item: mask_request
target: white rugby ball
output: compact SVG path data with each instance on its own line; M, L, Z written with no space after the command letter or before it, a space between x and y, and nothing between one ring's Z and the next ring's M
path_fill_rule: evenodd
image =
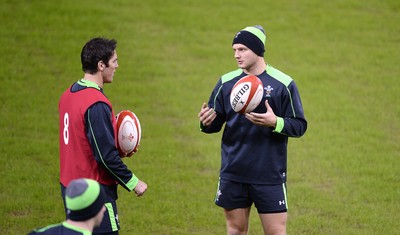
M259 105L263 97L263 85L261 81L257 76L251 75L247 75L236 82L231 91L230 98L231 107L234 111L242 114L251 112Z
M141 126L139 120L135 114L131 111L127 110L124 110L117 114L116 120L117 124L116 126L117 130L117 148L119 151L121 157L123 157L131 155L137 151L140 143L141 137Z

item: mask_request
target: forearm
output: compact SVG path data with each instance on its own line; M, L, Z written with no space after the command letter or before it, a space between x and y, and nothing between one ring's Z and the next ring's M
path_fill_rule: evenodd
M215 133L220 131L222 127L224 122L220 117L217 113L217 115L216 117L211 124L206 126L201 122L200 123L200 130L205 133Z
M114 132L114 128L111 121L111 117L112 113L110 108L106 105L101 103L92 106L92 108L88 109L85 120L87 129L86 133L90 144L92 148L95 159L99 166L106 170L111 177L127 190L132 191L137 184L138 179L128 168L123 162L115 145Z
M285 118L277 117L277 121L276 126L274 130L274 132L286 135L290 137L301 137L306 132L307 128L307 121L303 118Z

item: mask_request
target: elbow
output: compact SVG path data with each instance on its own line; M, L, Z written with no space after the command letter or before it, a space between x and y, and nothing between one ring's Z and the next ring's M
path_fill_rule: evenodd
M300 137L304 135L307 130L307 122L305 119L302 123L301 127L299 128L299 132L296 134L298 134L297 137Z

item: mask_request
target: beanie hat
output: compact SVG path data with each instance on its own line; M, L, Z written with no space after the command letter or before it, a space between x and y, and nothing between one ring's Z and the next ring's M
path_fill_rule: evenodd
M105 198L104 193L98 182L94 180L81 178L82 179L77 179L70 182L66 189L65 197L66 207L68 210L68 218L74 221L84 221L89 219L95 216L103 207L105 202Z
M235 44L242 44L249 48L250 49L256 54L261 57L263 57L265 51L265 47L266 35L264 30L262 26L257 25L255 26L250 26L243 29L237 33L236 34L233 40L232 45Z

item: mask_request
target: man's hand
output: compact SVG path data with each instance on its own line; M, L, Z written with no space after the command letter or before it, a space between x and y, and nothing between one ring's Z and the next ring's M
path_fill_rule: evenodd
M142 196L145 192L147 189L147 184L143 182L140 180L139 179L138 183L134 189L135 192L138 197Z
M272 109L269 105L268 102L268 100L266 100L265 103L266 109L267 107L267 112L265 113L253 113L255 112L246 113L245 116L246 118L256 125L261 126L273 127L274 129L276 126L277 118Z
M202 107L198 115L200 121L203 125L204 126L208 126L213 122L217 115L213 108L207 107L206 103L203 103Z

